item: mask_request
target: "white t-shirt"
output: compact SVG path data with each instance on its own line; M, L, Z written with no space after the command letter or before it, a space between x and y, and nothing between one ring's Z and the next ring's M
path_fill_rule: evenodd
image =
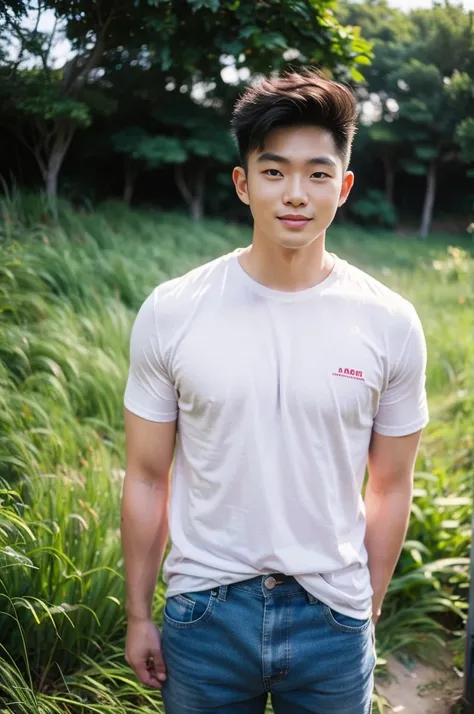
M364 537L366 524L364 502L361 495L372 429L385 436L405 436L422 428L429 422L425 388L426 345L420 320L412 304L364 272L336 256L332 273L316 286L297 292L281 292L255 282L240 265L237 250L156 287L140 308L131 332L129 376L123 401L127 409L145 419L158 422L179 421L169 509L171 549L163 565L163 579L167 586L166 597L189 591L204 590L274 572L290 574L315 597L344 614L364 620L372 614L372 593Z

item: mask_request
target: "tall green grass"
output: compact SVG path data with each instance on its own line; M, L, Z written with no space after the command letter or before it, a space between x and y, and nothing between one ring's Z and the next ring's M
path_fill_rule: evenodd
M113 202L91 212L77 212L62 202L55 221L41 197L15 195L0 202L0 574L0 711L15 713L161 712L161 694L141 687L124 659L124 590L119 525L124 446L122 397L127 372L129 331L139 305L156 284L250 241L250 230L213 221L195 225L183 216L144 211L130 211ZM377 627L379 671L383 671L386 655L393 652L433 659L440 650L451 649L457 665L462 668L467 598L474 441L470 426L474 413L474 265L468 241L453 249L454 239L438 235L428 245L410 237L370 233L335 225L328 235L328 248L367 270L411 300L420 311L429 347L428 388L432 420L426 431L417 464L416 487L408 536ZM154 604L154 617L160 623L164 597L161 579Z

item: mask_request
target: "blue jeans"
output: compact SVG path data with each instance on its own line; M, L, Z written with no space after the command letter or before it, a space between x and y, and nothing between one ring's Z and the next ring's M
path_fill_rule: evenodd
M361 620L340 614L312 596L291 576L274 573L210 590L177 595L167 599L162 626L162 651L167 670L167 678L161 691L166 714L264 714L269 692L275 714L368 714L372 711L373 677L376 660L374 627L371 619Z

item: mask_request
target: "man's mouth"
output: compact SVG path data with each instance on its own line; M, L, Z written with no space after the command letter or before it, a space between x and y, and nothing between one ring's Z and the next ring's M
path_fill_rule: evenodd
M286 215L278 218L284 225L290 228L300 228L305 226L311 219L304 216L296 215Z

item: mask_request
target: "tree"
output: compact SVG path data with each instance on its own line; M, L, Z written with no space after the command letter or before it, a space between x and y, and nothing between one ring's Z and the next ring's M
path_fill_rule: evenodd
M463 159L456 141L457 127L465 116L473 95L474 82L467 74L456 71L449 77L443 77L437 66L424 64L416 59L412 59L393 72L386 80L399 106L397 123L401 130L406 129L414 139L412 156L404 161L404 167L407 172L416 175L426 176L426 188L420 227L420 235L425 238L430 232L436 193L438 168L449 161Z
M123 128L112 137L113 145L116 151L125 155L126 161L123 200L130 205L133 194L136 179L140 170L159 167L168 164L178 165L186 161L187 154L179 139L162 135L152 135L148 133L140 126L129 126Z
M47 6L40 2L36 8L37 15L34 29L29 29L17 23L11 25L10 34L18 40L19 48L16 56L4 61L1 71L1 94L3 102L2 118L10 130L34 155L44 182L48 198L56 198L59 172L76 129L90 125L93 107L112 110L105 97L100 97L88 83L92 70L96 68L100 61L106 46L105 40L114 16L113 11L98 20L92 41L84 36L77 44L73 58L65 63L61 69L55 69L50 54L57 37L58 27L56 23L51 33L39 32L38 27L40 18ZM29 3L24 6L29 9Z
M474 41L472 14L465 12L462 7L438 6L430 10L414 10L407 15L387 6L386 0L371 0L365 4L356 3L344 4L339 14L340 21L360 24L363 32L373 43L373 61L365 70L365 82L358 87L362 118L367 104L372 114L365 128L373 144L371 153L383 162L385 177L385 196L393 203L396 171L427 177L420 226L420 235L428 235L432 220L440 167L454 161L459 163L465 160L459 145L457 128L462 120L473 113ZM365 155L366 161L370 154L370 149Z
M399 127L394 121L398 107L388 91L386 77L403 62L406 56L406 49L411 43L415 33L415 29L407 14L389 5L386 0L369 0L365 3L341 2L337 13L338 19L345 24L359 26L364 37L370 40L372 47L372 57L370 62L364 69L364 81L357 85L357 94L361 112L361 120L364 121L364 107L366 102L372 112L366 126L362 126L361 133L366 132L372 146L365 145L364 152L370 151L381 159L385 176L385 197L390 204L394 204L395 179L403 146L407 145L407 137L399 131Z
M200 103L192 97L190 92L182 93L176 88L168 91L164 88L146 95L146 111L142 105L135 114L148 117L142 124L127 124L112 134L113 149L125 155L124 199L128 204L132 198L135 181L140 171L168 165L172 166L175 183L193 218L198 220L203 217L205 184L206 175L213 166L217 170L220 164L227 164L238 156L229 129L228 113L214 96L211 101L208 93L205 103ZM144 97L141 87L131 94L139 102ZM129 112L127 118L133 118Z
M369 55L369 45L349 28L344 33L331 13L326 0L267 2L200 2L189 0L189 3L168 3L170 24L182 29L160 47L151 41L144 50L128 47L105 55L102 82L108 83L119 104L118 114L113 117L113 148L124 155L124 198L128 203L132 197L136 180L140 171L166 165L174 165L173 175L177 186L192 215L197 219L203 215L205 180L208 171L237 157L229 131L229 118L231 106L242 86L242 77L283 68L290 63L297 65L320 59L336 74L353 71L359 76L354 66ZM235 86L224 83L220 74L226 65L233 65L238 80ZM317 31L321 23L326 27L324 33ZM195 95L196 91L202 95L200 101Z
M357 77L356 63L364 60L369 45L349 28L345 33L331 12L331 0L152 0L145 2L126 0L38 0L38 18L44 9L54 10L59 24L64 23L66 36L71 44L74 55L61 69L53 69L50 62L54 31L50 37L36 29L28 30L18 24L13 28L20 43L18 57L4 63L2 93L10 128L35 155L50 198L56 197L59 171L76 130L90 125L93 108L87 101L93 98L91 91L97 80L97 69L103 65L107 54L121 48L128 50L143 49L140 60L144 66L158 66L161 70L183 78L199 75L208 79L220 73L222 56L232 56L237 67L250 66L253 71L266 71L284 66L288 59L285 52L293 50L295 62L323 63L337 72L346 67ZM26 56L35 60L35 69L26 69L22 64ZM22 8L31 8L26 1Z
M467 164L474 164L474 118L470 116L461 121L456 130L456 138L460 146L462 157ZM467 174L474 178L474 169L471 168ZM468 228L469 232L474 233L474 222Z
M456 137L461 149L463 159L468 163L474 163L474 119L472 116L466 118L459 123L456 130Z
M417 31L417 37L412 52L420 64L416 67L412 61L406 82L409 86L409 76L421 91L424 108L411 102L406 108L409 115L413 110L415 123L423 129L424 137L420 145L415 148L415 161L411 169L419 170L425 169L427 180L420 230L421 236L426 237L430 230L435 199L438 168L449 161L465 159L457 141L458 127L465 117L474 111L474 40L472 12L466 13L462 7L448 5L444 7L436 6L431 11L415 10L410 14ZM425 121L422 115L425 110Z
M191 101L185 103L177 103L167 115L161 118L179 139L182 147L186 154L186 162L176 163L174 173L176 184L188 207L193 218L198 221L203 215L203 208L206 173L213 167L217 169L219 164L227 164L237 157L237 152L229 131L227 113L220 110L211 105L207 107L201 106Z

